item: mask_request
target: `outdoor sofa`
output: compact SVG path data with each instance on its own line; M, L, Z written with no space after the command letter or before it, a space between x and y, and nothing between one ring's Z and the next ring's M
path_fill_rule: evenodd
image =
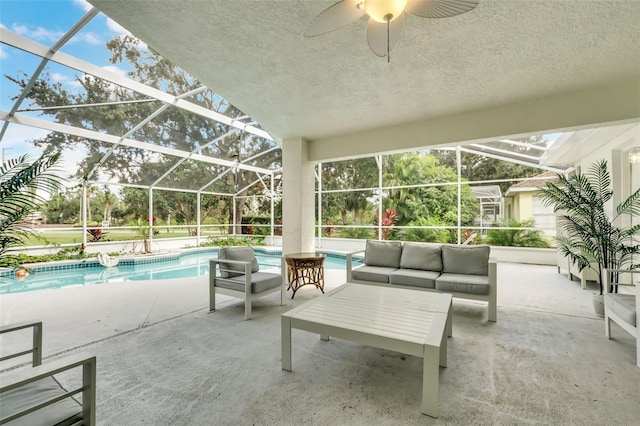
M457 298L485 301L488 303L488 321L497 321L497 263L495 259L490 258L490 247L485 245L472 245L468 246L447 244L415 243L391 241L379 241L367 240L365 250L359 250L347 254L347 282L407 288L428 291L448 293ZM354 256L364 253L364 265L354 267Z

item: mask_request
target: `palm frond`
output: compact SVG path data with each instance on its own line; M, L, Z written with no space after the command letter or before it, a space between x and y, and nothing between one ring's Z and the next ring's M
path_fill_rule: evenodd
M617 206L616 211L618 215L629 214L627 215L636 216L640 215L640 188L639 188L625 200Z
M613 195L613 191L610 189L611 185L611 178L608 169L606 160L602 160L591 165L586 174L587 177L591 185L603 204L610 200Z
M43 155L32 162L26 155L4 162L0 168L0 256L4 255L8 248L22 244L22 240L32 232L31 228L22 223L26 216L39 208L46 200L46 196L53 193L61 187L61 179L56 173L55 166L60 157L60 152L53 155Z

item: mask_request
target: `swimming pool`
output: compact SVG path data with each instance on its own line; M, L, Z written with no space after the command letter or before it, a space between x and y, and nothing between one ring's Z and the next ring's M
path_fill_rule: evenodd
M14 274L0 276L0 294L5 294L77 286L104 284L117 282L187 278L207 275L209 271L209 259L217 257L218 249L212 249L192 251L180 254L164 255L152 258L136 258L122 259L117 267L107 268L103 267L95 260L78 263L58 263L46 265L38 265L33 267L34 273L22 279L16 278ZM344 269L346 265L346 256L326 253L325 269ZM265 256L266 252L256 248L256 255L261 269L280 266L280 259ZM280 253L268 252L279 256Z

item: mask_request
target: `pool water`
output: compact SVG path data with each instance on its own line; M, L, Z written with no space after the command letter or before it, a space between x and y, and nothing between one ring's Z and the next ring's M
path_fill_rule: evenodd
M151 263L127 264L106 268L100 265L80 268L64 269L60 270L36 271L25 278L19 279L13 275L0 277L0 294L14 293L76 286L93 285L118 282L186 278L208 275L209 271L209 259L217 257L217 249L207 251L180 255L177 259L158 261ZM329 254L325 259L325 269L344 269L346 265L346 260L344 256ZM280 266L280 259L262 256L256 251L256 256L262 270Z

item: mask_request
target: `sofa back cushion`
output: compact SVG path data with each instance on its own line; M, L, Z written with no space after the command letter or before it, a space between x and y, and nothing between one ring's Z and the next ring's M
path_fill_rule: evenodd
M251 247L224 247L219 250L218 257L220 259L225 259L237 261L252 262L251 268L251 272L255 273L259 271L259 266L253 250ZM234 271L238 271L239 273L224 271L221 270L221 278L230 278L242 275L244 275L245 270L244 265L232 264L219 264L222 268Z
M485 245L464 246L456 245L443 245L442 249L443 273L447 273L473 275L479 275L488 276L488 266L490 251L490 247Z
M402 246L400 242L377 241L371 240L367 240L365 254L365 264L371 266L377 266L399 268L402 250Z
M439 245L411 243L404 243L402 250L400 265L401 268L441 272L443 267L442 263L441 246Z

